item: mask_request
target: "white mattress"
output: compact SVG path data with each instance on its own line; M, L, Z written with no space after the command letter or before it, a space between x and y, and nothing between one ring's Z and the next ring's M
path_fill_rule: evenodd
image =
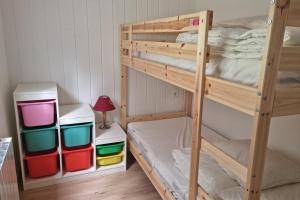
M238 59L224 58L218 57L220 58L211 58L209 63L207 63L206 68L206 75L212 76L231 81L240 83L245 85L256 86L258 85L259 76L261 65L261 61L257 59ZM165 64L174 66L182 69L194 72L196 71L196 62L194 61L188 60L167 56L150 53L138 52L140 53L134 52L134 56L144 59ZM300 86L300 72L280 72L278 78L279 83L282 84L292 86Z
M162 179L165 184L174 195L176 198L181 199L182 194L180 194L179 190L174 187L175 186L174 182L186 182L183 176L182 179L178 176L173 175L177 173L174 167L175 162L172 156L172 150L175 149L189 147L191 146L191 128L192 122L191 118L185 117L178 118L143 122L137 122L128 124L128 131L129 137L135 144L141 153ZM212 142L215 141L226 140L226 138L218 134L212 130L202 125L203 137ZM175 181L175 178L180 179Z

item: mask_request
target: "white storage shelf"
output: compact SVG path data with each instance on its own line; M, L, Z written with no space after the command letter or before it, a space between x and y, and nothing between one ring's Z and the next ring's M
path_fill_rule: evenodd
M92 122L93 126L91 134L91 144L93 148L92 163L91 167L88 169L78 171L74 172L67 172L63 170L63 177L69 177L74 176L81 175L93 172L96 170L96 166L95 147L95 118L94 113L89 104L75 104L73 105L61 105L60 108L60 121L59 119L60 126L65 125L69 125ZM61 139L63 136L61 131L61 133ZM61 158L63 162L63 154Z
M118 164L106 166L100 166L102 167L97 166L97 171L99 171L105 173L109 173L113 170L125 171L126 170L127 160L127 139L126 134L117 122L116 124L116 122L112 124L110 129L101 129L99 128L100 124L96 124L96 146L99 145L104 145L113 143L124 142L123 154L124 154L122 162Z
M18 136L19 154L21 166L23 189L25 190L64 182L75 179L81 175L85 175L94 173L97 174L106 174L126 170L126 134L117 123L113 124L111 129L103 130L98 129L98 123L96 126L94 113L90 105L86 104L64 105L58 105L57 87L55 83L39 83L37 84L19 84L14 93L14 101L16 121ZM58 173L52 176L37 178L31 178L26 175L26 169L24 159L26 153L23 145L21 133L23 128L22 125L20 113L18 109L17 103L21 101L51 100L49 99L55 100L55 112L58 143L57 150L59 154L59 169ZM91 136L91 144L93 148L92 160L92 164L89 169L73 172L66 172L64 169L62 152L63 152L62 136L61 125L71 125L84 123L88 123L92 122L93 126ZM124 158L122 163L115 165L97 168L96 161L96 145L101 144L115 143L118 142L125 142L124 153Z
M62 177L61 158L59 164L59 169L58 173L52 176L39 178L36 179L30 178L26 175L26 170L24 158L26 152L25 151L22 140L22 135L21 135L23 127L19 110L17 103L23 101L51 100L55 100L55 115L58 137L60 134L59 125L58 118L59 120L58 102L57 87L55 83L41 83L37 84L33 83L28 83L24 84L19 84L15 90L13 94L14 98L15 116L16 118L17 132L20 160L22 177L23 189L29 189L46 185L53 182L58 179ZM58 138L58 145L57 150L60 154L61 145L60 136Z

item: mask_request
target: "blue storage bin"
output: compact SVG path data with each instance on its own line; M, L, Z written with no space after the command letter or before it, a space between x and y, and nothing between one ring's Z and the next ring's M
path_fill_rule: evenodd
M39 152L52 150L56 148L57 144L57 143L56 125L49 127L45 128L33 129L23 129L22 132L23 139L26 152L31 153L35 153Z
M91 143L91 131L93 124L94 123L86 123L82 124L66 125L61 126L61 127L63 134L63 139L64 147L71 148L88 145L89 144Z

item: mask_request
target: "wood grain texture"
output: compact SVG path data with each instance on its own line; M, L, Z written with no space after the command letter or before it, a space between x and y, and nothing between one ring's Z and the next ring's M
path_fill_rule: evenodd
M118 173L109 175L101 176L91 176L87 178L82 178L79 180L65 183L37 189L26 191L21 192L21 200L38 200L42 199L53 200L80 200L84 199L89 200L118 200L122 199L139 200L156 200L160 199L159 195L136 162L128 169L127 173Z
M167 187L162 181L160 177L158 176L156 172L150 165L146 160L143 155L139 153L139 151L135 145L134 144L134 143L129 140L128 139L128 143L129 149L130 151L137 161L157 191L162 199L165 200L175 200L174 196L171 194Z
M300 71L300 47L296 46L286 46L282 48L281 57L280 61L279 70L286 71Z
M295 115L300 113L300 88L298 87L294 87L296 88L277 88L274 102L273 113L272 111L273 116L280 116Z
M194 86L195 90L194 97L194 107L192 127L192 145L190 165L189 184L189 200L196 200L198 192L198 179L200 155L201 143L201 134L203 111L203 105L205 90L205 66L208 61L207 57L208 49L208 32L211 28L213 15L213 11L202 11L199 16L198 36L197 51L197 66Z
M278 5L279 4L288 1L276 1L271 4L269 11L269 18L271 22L267 29L267 33L262 62L261 63L260 79L256 101L256 111L253 122L251 141L249 156L248 171L245 195L245 200L260 200L261 186L263 178L264 167L268 141L270 124L274 103L276 89L277 77L279 66L285 28L288 11L288 4Z
M193 1L173 0L84 0L80 1L76 0L0 0L0 7L2 11L8 62L10 74L10 80L13 90L18 82L29 82L52 81L57 82L59 86L59 101L63 104L69 104L83 102L94 104L98 96L104 94L110 95L117 108L120 108L120 63L119 59L120 35L120 23L143 20L148 20L156 18L160 15L165 17L182 13L188 13L193 12ZM134 100L130 101L129 110L131 115L151 113L158 111L162 108L171 111L176 111L184 106L184 92L166 84L136 72L130 72L130 94ZM119 120L119 110L112 113L115 120ZM137 86L136 80L143 83Z
M288 15L287 25L290 26L300 27L300 0L291 0L290 3L290 7ZM283 1L283 3L289 2L287 1Z

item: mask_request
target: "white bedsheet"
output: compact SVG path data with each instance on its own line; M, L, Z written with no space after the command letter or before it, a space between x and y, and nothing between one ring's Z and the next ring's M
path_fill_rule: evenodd
M187 149L191 144L191 128L192 122L191 118L185 117L145 122L137 122L128 124L128 130L129 136L134 142L139 150L161 178L162 180L177 199L186 199L188 194L188 180L187 176L189 172L189 150ZM217 199L230 200L242 200L243 192L241 187L228 176L223 176L224 171L219 167L215 161L210 158L206 153L201 159L204 160L204 166L208 172L207 174L200 173L200 179L204 179L204 188L212 193L209 194L213 196ZM263 191L262 196L262 200L296 200L300 199L300 184L293 184L270 189ZM227 140L226 138L210 129L202 125L203 137L210 142L214 142ZM172 155L174 149L180 153L180 157L178 157L180 165L176 165L175 160ZM212 177L211 174L218 174L218 176ZM215 191L211 191L215 188L219 189ZM177 167L183 168L180 171ZM183 169L186 173L181 173Z
M242 200L244 193L244 189L233 179L213 160L205 153L201 153L200 162L198 183L215 199L230 200ZM175 184L174 188L180 188L180 194L185 198L187 197L188 189L189 166L190 154L190 150L173 150L172 154L175 161L175 165L177 168L177 173L181 174L181 180L173 182ZM296 200L300 199L300 183L295 184L289 184L264 190L262 191L261 200Z
M178 118L161 120L145 122L137 122L128 124L128 131L129 137L133 140L140 152L159 175L170 190L179 200L180 198L180 192L174 186L174 182L186 182L185 178L183 179L178 176L173 176L176 174L174 166L175 162L172 156L172 151L173 149L189 147L191 144L191 132L192 122L191 118L187 117ZM225 140L225 138L207 127L203 126L203 135L207 140L212 142L215 141Z
M209 32L208 39L208 43L211 47L211 53L212 55L210 61L206 66L206 74L212 76L213 76L247 85L254 86L258 85L259 76L261 65L262 51L264 47L267 27L267 16L260 16L241 19L236 19L219 23ZM196 70L196 62L156 54L142 53L137 54L135 51L136 56L144 59L178 67L187 70L195 72ZM300 45L300 28L290 27L286 27L284 38L285 45ZM300 72L280 72L278 78L279 83L298 86L300 83ZM197 43L198 35L195 31L190 32L185 32L178 35L175 42L182 43Z
M218 57L220 58L211 58L209 63L207 63L206 68L206 75L210 76L214 76L223 79L231 81L240 83L245 85L256 86L258 85L259 76L261 65L261 61L254 59L236 59L224 58ZM188 60L176 58L168 56L140 52L140 53L135 52L135 56L148 60L170 65L186 70L194 72L196 71L196 62ZM300 72L280 72L278 78L278 83L291 86L295 85L297 87L300 83Z
M300 183L296 184L291 184L266 190L262 192L260 200L299 200L300 198ZM220 192L219 197L223 200L243 200L244 198L244 191L242 187L238 186L230 188L229 188Z
M214 199L218 199L218 191L222 191L229 188L234 187L239 185L235 180L231 179L216 161L207 154L201 151L199 171L198 182L205 191ZM172 155L175 160L175 166L182 175L182 180L174 182L176 188L183 188L179 191L185 199L187 199L188 193L188 184L190 168L189 162L190 160L190 149L182 150L178 150L176 149L172 151ZM186 191L183 190L186 189Z

